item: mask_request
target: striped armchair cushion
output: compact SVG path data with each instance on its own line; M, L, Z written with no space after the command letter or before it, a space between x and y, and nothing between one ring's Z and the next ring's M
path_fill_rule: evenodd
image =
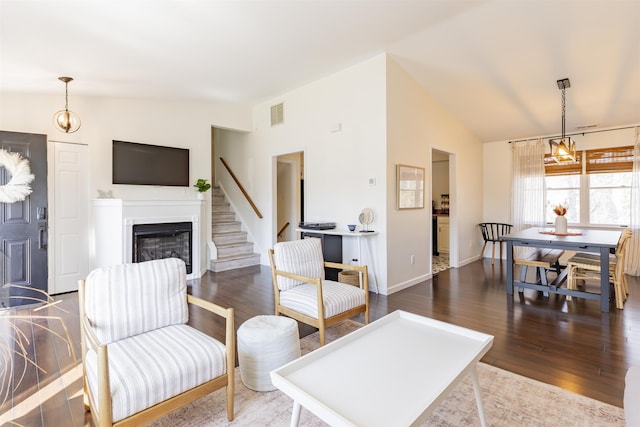
M113 423L226 373L225 354L225 346L207 335L187 325L173 325L108 344ZM85 360L88 386L97 397L97 363L95 351L89 351Z
M323 280L322 289L323 293L324 313L324 317L328 318L346 311L355 307L360 306L365 304L365 293L363 289L350 285L327 280ZM317 290L316 286L311 284L302 284L291 289L280 293L280 304L283 306L304 314L318 320Z
M310 278L320 278L324 279L324 262L322 252L321 241L317 238L305 238L307 239L276 243L274 246L274 260L276 269L290 273ZM289 278L278 276L277 281L278 287L281 291L288 290L303 283Z
M186 297L186 267L181 259L169 258L140 263L120 265L92 271L86 279L85 304L86 315L98 338L103 345L166 326L186 323L188 319L188 311Z

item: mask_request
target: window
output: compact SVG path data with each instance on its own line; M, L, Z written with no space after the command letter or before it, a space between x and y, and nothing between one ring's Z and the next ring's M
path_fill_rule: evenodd
M626 225L630 223L631 172L622 172L620 173L613 173L593 174L589 175L589 197L590 205L589 220L590 224L607 225L611 224Z
M545 176L546 205L545 216L545 222L553 222L556 215L553 210L555 206L560 204L569 208L565 216L569 223L580 223L580 175L560 175L556 176Z
M553 222L555 218L553 207L559 204L568 206L567 219L569 223L581 225L628 225L630 221L631 176L633 156L633 146L588 150L578 153L575 161L556 162L549 155L545 155L545 192L546 202L545 219L547 223Z

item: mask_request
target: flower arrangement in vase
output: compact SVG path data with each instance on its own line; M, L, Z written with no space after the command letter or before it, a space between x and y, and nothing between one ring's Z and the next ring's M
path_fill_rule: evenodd
M553 208L554 213L557 215L555 221L555 232L558 234L566 234L568 230L567 229L567 220L565 216L567 211L567 207L559 204Z

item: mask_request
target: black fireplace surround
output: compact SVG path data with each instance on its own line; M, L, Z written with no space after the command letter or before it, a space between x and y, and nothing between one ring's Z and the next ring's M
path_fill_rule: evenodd
M192 222L178 222L176 223L138 224L133 226L133 255L132 259L134 263L167 258L180 258L185 262L187 274L192 274Z

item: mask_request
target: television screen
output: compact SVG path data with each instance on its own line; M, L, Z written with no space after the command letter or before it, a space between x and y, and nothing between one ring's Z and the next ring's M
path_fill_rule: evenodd
M189 149L160 146L113 140L113 157L112 168L113 184L172 186L189 186Z

